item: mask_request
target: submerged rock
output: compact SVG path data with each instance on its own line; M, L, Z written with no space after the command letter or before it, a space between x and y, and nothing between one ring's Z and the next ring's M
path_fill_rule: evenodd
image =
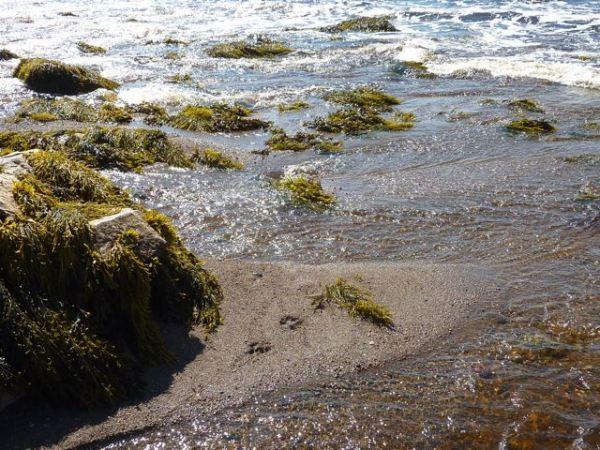
M74 95L91 92L102 87L110 90L118 88L119 84L83 67L65 64L60 62L41 58L22 59L12 75L20 79L31 89L37 92L64 95Z
M320 31L331 33L338 33L350 31L357 32L393 32L398 31L392 24L390 20L390 16L380 16L370 17L365 16L343 21L335 25L319 28Z
M350 135L357 135L372 131L403 131L414 127L416 117L413 113L405 112L396 112L393 117L386 118L382 116L374 110L348 107L329 114L326 118L318 118L307 125L319 131L329 133L344 133Z
M20 58L16 54L6 49L0 49L0 61L15 59Z
M242 41L236 41L225 43L215 45L207 51L208 55L212 57L236 59L245 58L271 58L291 53L293 50L281 42L272 40L265 37L259 36L254 42Z
M544 120L522 119L511 121L506 127L509 131L524 132L530 134L551 133L555 131L556 129L552 124Z
M105 48L98 46L96 46L80 41L75 44L82 53L93 54L105 54L107 50Z
M188 105L178 114L170 118L170 124L177 128L194 131L217 132L232 132L247 131L268 128L270 124L262 120L249 117L253 111L249 109L241 106L216 103L209 105Z
M344 105L354 106L359 108L376 110L381 111L391 111L393 106L400 104L401 100L374 87L367 86L363 86L350 90L345 90L335 91L325 96L325 100Z
M145 262L149 262L154 258L160 258L164 253L167 245L166 240L159 235L153 228L148 225L141 213L130 208L124 208L116 214L90 221L90 227L92 232L94 248L102 253L108 252L123 233L128 230L134 230L138 235L138 248L140 255Z

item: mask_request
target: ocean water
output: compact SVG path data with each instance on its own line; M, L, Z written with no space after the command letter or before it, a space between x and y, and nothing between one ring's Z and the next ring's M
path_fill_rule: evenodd
M333 156L311 152L258 155L270 133L207 134L163 128L200 145L213 144L244 161L247 169L239 172L221 172L205 168L186 170L155 166L140 174L105 172L141 201L172 216L187 244L201 256L318 262L372 260L478 263L494 268L502 278L502 309L483 306L478 324L461 343L339 380L325 376L306 387L276 391L220 413L114 442L111 447L168 448L173 447L342 448L600 448L600 200L582 200L580 192L598 188L600 173L600 10L599 1L229 1L103 1L1 1L0 45L22 56L41 56L89 66L122 83L117 93L121 103L157 101L173 112L186 103L221 101L242 103L287 131L305 130L307 121L335 110L322 96L335 89L372 84L404 100L397 109L417 114L416 127L404 132L343 136L346 150ZM323 215L294 207L267 180L280 173L304 173L320 177L324 187L336 193L338 204ZM283 40L296 51L274 60L224 60L207 57L206 49L214 43L259 35ZM327 34L315 29L357 15L389 15L399 32ZM0 115L9 116L21 100L33 94L10 75L17 62L0 62ZM523 115L551 121L558 129L553 135L528 136L506 132L505 124ZM508 106L509 100L532 97L544 112L518 112ZM275 108L280 102L307 100L312 108L282 115ZM109 49L105 55L82 55L74 44L80 40ZM436 77L420 78L403 63L423 62ZM187 45L163 44L168 37L186 41ZM189 82L173 83L173 75L189 75ZM167 52L178 52L178 59L165 59ZM82 97L95 103L98 92Z

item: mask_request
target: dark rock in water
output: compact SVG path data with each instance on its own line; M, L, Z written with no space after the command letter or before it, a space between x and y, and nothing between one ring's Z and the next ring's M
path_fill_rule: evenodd
M0 49L0 61L15 59L20 58L16 54L6 49Z
M343 21L335 25L320 28L319 31L331 33L338 33L350 31L351 32L393 32L398 31L393 25L390 20L390 16L376 16L374 17L360 17Z
M164 253L167 244L165 239L158 234L152 227L150 227L140 212L134 210L129 208L124 208L117 214L100 218L90 222L90 226L92 230L94 243L94 247L102 252L109 250L114 244L122 233L128 230L133 230L139 234L139 249L140 255L145 262L149 262L155 257L159 257Z
M13 76L22 80L31 89L38 92L65 95L76 95L91 92L99 88L112 89L118 88L119 84L111 80L107 79L92 71L79 66L68 65L60 62L41 58L32 58L30 59L23 59L14 71Z

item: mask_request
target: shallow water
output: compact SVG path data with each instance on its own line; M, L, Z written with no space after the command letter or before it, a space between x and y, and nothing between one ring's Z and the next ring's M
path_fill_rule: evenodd
M259 115L290 131L303 128L303 122L334 109L321 95L335 88L373 83L405 100L399 109L417 114L417 124L411 131L344 138L346 150L340 154L282 153L260 156L251 152L262 149L268 134L208 135L165 129L193 140L223 147L246 163L245 171L182 170L154 166L142 174L107 173L145 203L173 217L187 243L200 255L320 262L346 260L418 260L493 265L507 281L500 294L506 306L500 310L484 307L478 325L457 345L340 380L317 380L315 385L272 393L217 415L113 443L111 447L236 446L273 447L512 448L600 448L600 219L599 200L578 201L578 192L585 183L600 183L600 129L589 125L600 120L600 7L596 1L326 1L110 1L95 9L89 1L7 2L0 14L2 45L24 56L45 56L95 66L123 83L118 96L124 103L156 99L174 110L187 101L240 101L258 109ZM203 51L213 42L260 32L284 40L299 51L274 61L225 61L208 58ZM267 182L274 173L317 173L324 186L339 197L335 209L323 214L294 207ZM545 112L526 114L555 121L558 131L551 136L531 137L505 132L504 125L518 114L506 104L513 98L535 98ZM356 14L391 14L399 33L345 35L339 40L313 29ZM0 67L0 112L7 115L29 92L9 76L14 62L1 62ZM280 101L309 100L311 109L280 115L274 108ZM81 56L73 44L79 40L108 47L106 56ZM401 61L423 61L438 78L423 79L406 70ZM169 76L189 73L195 81L187 84L167 83ZM191 42L186 46L158 45L168 36ZM563 157L593 154L596 159L570 164ZM182 53L175 62L163 58L168 50ZM57 15L68 10L78 17Z

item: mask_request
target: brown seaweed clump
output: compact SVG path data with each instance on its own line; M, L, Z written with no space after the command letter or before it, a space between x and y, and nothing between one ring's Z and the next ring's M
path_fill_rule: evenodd
M508 106L513 109L520 111L527 111L532 112L543 113L544 111L535 100L530 99L524 98L526 99L515 99L508 102Z
M314 133L299 132L292 136L286 134L283 130L278 129L273 131L273 135L266 141L266 145L269 150L278 151L286 151L301 152L309 149L313 149L328 153L334 153L342 150L344 144L339 141L333 141L325 139Z
M307 125L319 131L329 133L344 133L350 135L357 135L372 131L401 131L409 129L413 127L415 123L415 117L414 113L399 112L390 118L384 117L372 109L364 109L347 107L343 109L336 111L323 118L318 118Z
M282 42L272 40L263 36L259 36L253 41L235 41L226 43L218 44L210 48L206 53L210 56L216 58L238 59L243 58L272 58L285 55L291 53L293 50Z
M390 20L390 16L379 16L371 17L363 16L343 21L335 25L320 28L319 31L331 33L354 32L393 32L398 31L393 25Z
M325 306L333 304L347 311L351 317L357 317L371 322L377 325L391 328L394 326L390 310L386 307L375 302L371 293L367 290L352 284L340 277L335 283L325 286L324 293L313 297L313 306L317 309L323 309Z
M158 130L117 127L105 127L98 126L85 130L64 130L48 132L0 132L0 154L5 154L17 151L23 151L37 148L65 153L70 157L84 163L88 166L99 169L115 169L123 171L141 171L145 166L157 163L162 163L179 167L190 168L194 166L193 158L188 156L181 147L172 143L164 132Z
M14 120L18 121L26 119L45 122L59 120L66 120L82 122L130 123L133 119L127 110L112 103L106 103L97 108L80 100L64 97L65 98L44 99L42 98L26 100L22 102L15 114Z
M556 129L552 124L547 121L543 120L523 119L517 119L519 120L514 120L507 125L506 127L509 131L522 132L529 134L533 134L550 133L554 132Z
M26 156L31 170L14 183L12 194L19 208L18 214L0 221L0 356L3 368L0 372L0 383L20 390L62 406L79 405L90 407L114 403L138 390L143 368L173 360L160 333L161 322L171 321L187 327L194 323L202 324L211 332L220 322L219 305L222 295L218 282L184 246L167 218L156 211L148 211L135 204L127 194L97 172L59 151L37 151ZM162 249L149 260L142 257L140 250L144 236L130 228L116 236L109 247L96 248L90 216L104 215L124 207L137 208L139 219L163 241Z
M310 104L306 102L300 101L294 101L296 102L287 103L283 103L278 105L277 108L279 112L294 112L309 108L310 108Z
M322 211L334 205L336 201L335 196L325 191L319 181L315 179L310 179L303 176L295 177L284 177L276 183L276 187L288 192L293 202L302 205L307 206L312 209L318 211Z
M60 62L41 58L31 58L27 59L22 59L12 75L20 79L31 89L37 92L62 95L76 95L91 92L102 87L110 90L118 88L119 84L111 80L107 79L92 71L83 67L65 64Z
M229 105L221 103L215 103L210 105L189 105L176 115L170 118L170 124L177 128L194 131L217 132L233 132L248 131L268 128L270 124L262 120L249 117L252 112L250 109L237 105Z
M376 88L367 86L363 86L352 90L335 91L329 94L324 98L328 101L344 105L357 107L363 109L367 109L379 111L391 111L392 107L401 103L399 99Z
M241 170L244 166L242 163L229 157L214 149L206 149L196 153L193 158L194 160L203 165L208 167L226 170L227 169Z

